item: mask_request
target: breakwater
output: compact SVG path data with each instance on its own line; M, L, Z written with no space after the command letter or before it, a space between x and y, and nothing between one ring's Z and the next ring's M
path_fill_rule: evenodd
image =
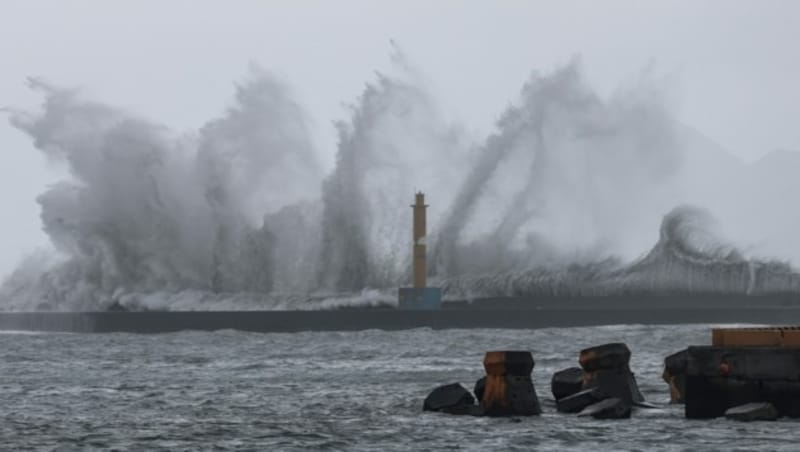
M436 311L399 310L391 307L304 311L159 311L135 312L0 312L0 330L52 331L90 333L122 332L143 333L161 333L185 330L235 330L259 332L394 330L417 328L451 329L490 328L524 329L625 324L749 323L770 324L800 324L800 298L795 294L756 297L705 296L657 297L605 297L545 298L540 300L508 299L481 300L471 303L445 303L443 309Z

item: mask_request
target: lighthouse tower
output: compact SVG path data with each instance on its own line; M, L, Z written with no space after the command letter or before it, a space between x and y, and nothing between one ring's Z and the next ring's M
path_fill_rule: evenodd
M426 287L427 283L426 240L426 208L428 207L424 202L424 193L418 192L415 197L415 204L412 205L413 211L413 287L416 289L422 289Z
M415 194L415 203L411 205L413 212L413 224L412 265L413 287L399 288L399 309L439 309L441 305L441 288L427 287L426 226L426 208L429 206L425 204L424 195L421 191Z

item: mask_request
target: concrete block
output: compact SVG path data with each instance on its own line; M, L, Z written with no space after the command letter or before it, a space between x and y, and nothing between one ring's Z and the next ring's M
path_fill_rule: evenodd
M533 356L528 351L493 351L485 353L484 366L487 374L483 391L481 397L481 406L486 416L516 416L537 415L541 413L539 401L530 376L534 366Z
M582 369L577 367L573 367L556 372L551 379L551 390L553 395L556 400L566 397L581 391L583 385L584 373Z
M486 377L484 376L477 380L474 386L473 392L478 403L482 402L483 394L485 389L486 383Z
M773 380L787 380L796 381L800 380L800 348L768 347L731 347L693 346L688 348L687 369L687 375L701 375L709 377L721 376L735 378Z
M615 369L602 369L591 372L586 372L583 388L586 389L593 388L597 388L608 397L613 397L621 399L630 405L634 403L644 402L644 398L639 390L638 385L632 372L626 367Z
M580 366L587 372L602 369L614 369L628 366L632 354L626 344L622 343L610 343L584 349L580 352L579 359Z
M525 376L529 376L534 368L535 364L531 353L527 351L489 351L485 355L483 364L487 375L506 376L504 375Z
M507 375L508 376L487 376L486 386L481 403L481 407L486 416L500 417L507 416L529 416L541 414L541 407L531 377L527 377Z
M581 411L585 408L602 400L608 397L597 388L585 389L574 394L557 400L557 411L564 413L577 413Z
M662 376L663 380L669 385L670 393L670 403L684 403L688 354L686 349L665 357L665 367Z
M685 413L687 418L709 418L722 416L730 408L748 403L763 402L771 402L781 416L800 417L800 349L780 347L710 347L688 347L687 371L685 393Z
M423 405L423 411L428 411L443 412L453 414L472 414L471 411L476 407L474 398L460 383L453 383L435 388L425 399Z

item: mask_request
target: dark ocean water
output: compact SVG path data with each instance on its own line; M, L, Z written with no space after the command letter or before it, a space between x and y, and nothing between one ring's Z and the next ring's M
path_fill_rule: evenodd
M158 335L106 334L101 335L0 333L0 414L0 437L3 450L377 450L653 450L797 450L797 422L786 420L745 424L723 420L686 421L681 406L668 406L668 390L660 377L664 356L688 345L710 343L709 326L632 326L528 330L426 330L275 334L234 332L186 332ZM600 421L556 413L548 385L552 372L576 364L579 349L611 341L625 341L633 351L631 364L645 397L660 408L635 411L632 420ZM420 412L425 395L438 384L460 381L469 389L482 374L482 354L489 349L529 349L535 355L534 381L545 412L541 417L506 419L458 417Z

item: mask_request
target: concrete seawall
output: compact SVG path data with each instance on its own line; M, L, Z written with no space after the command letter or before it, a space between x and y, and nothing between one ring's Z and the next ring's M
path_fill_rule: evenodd
M574 308L505 309L453 308L436 311L407 311L391 309L352 309L328 311L205 311L183 312L87 312L65 313L0 313L0 330L14 330L95 333L118 332L145 333L160 333L184 330L212 330L230 329L258 332L349 331L371 329L396 330L426 327L436 329L500 328L523 329L621 324L743 323L772 324L800 324L800 306L761 306L757 307L640 308L636 307Z

